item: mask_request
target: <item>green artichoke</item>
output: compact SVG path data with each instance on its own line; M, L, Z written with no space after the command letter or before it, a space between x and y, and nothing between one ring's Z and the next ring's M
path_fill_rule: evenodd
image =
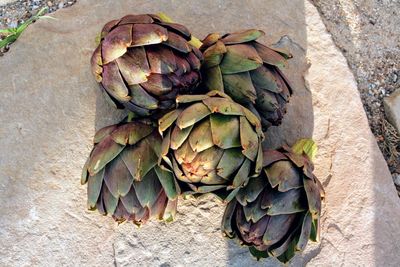
M106 97L115 106L120 108L125 107L140 116L147 116L153 114L159 115L161 110L172 109L175 103L175 98L178 93L190 93L200 81L200 66L202 58L201 52L189 43L192 35L185 26L164 21L157 15L147 14L149 15L128 15L120 19L107 22L101 32L100 43L92 55L91 62L92 71L97 81L101 86Z
M258 258L272 256L283 262L289 261L294 255L296 251L303 251L309 239L315 241L319 240L319 224L321 209L321 202L324 192L321 184L313 174L313 165L308 157L304 154L298 154L293 150L286 147L278 150L263 150L263 172L259 177L251 178L247 186L239 191L235 198L227 205L222 222L222 230L224 235L230 238L236 238L242 244L250 247L250 252Z
M179 189L173 176L170 172L161 169L157 164L160 155L162 141L156 127L149 121L135 121L131 122L125 122L100 129L94 137L94 147L87 161L83 170L81 184L87 184L88 199L87 203L90 210L97 210L104 215L111 215L117 222L131 221L137 225L141 225L151 218L156 218L170 222L175 217Z
M263 137L260 122L253 113L239 104L233 102L231 98L220 92L214 91L204 95L182 95L177 97L178 108L167 114L159 120L159 131L164 135L161 155L164 166L173 172L179 181L183 192L194 195L212 192L224 199L233 197L240 187L246 184L250 176L256 176L260 173L262 164L262 149L261 144Z
M288 64L286 60L292 56L288 53L274 48L270 48L255 41L261 36L265 34L259 30L248 30L221 36L217 33L210 34L203 40L203 44L200 49L203 53L204 58L204 62L202 66L202 74L204 85L208 90L218 90L224 92L231 97L235 101L245 106L255 113L261 121L264 132L270 125L280 125L286 110L286 105L292 92L291 86L280 69Z

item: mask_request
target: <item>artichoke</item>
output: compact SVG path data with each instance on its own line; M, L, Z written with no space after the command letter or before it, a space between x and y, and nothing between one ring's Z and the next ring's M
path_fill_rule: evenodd
M157 15L149 14L145 15L128 15L120 19L107 22L101 32L100 43L93 53L91 60L92 71L97 81L101 86L106 97L115 106L120 108L125 107L140 116L147 116L153 114L161 114L157 111L173 108L175 102L175 98L178 93L190 93L200 81L200 66L202 58L201 52L189 43L192 35L185 26L164 21Z
M197 195L212 192L223 199L233 197L240 187L246 184L250 176L256 176L260 173L262 164L262 149L261 144L263 137L260 122L253 113L239 104L233 102L229 96L217 91L212 91L205 95L182 95L177 97L178 108L168 113L159 120L159 131L164 135L161 155L164 167L172 171L180 182L182 190L185 194Z
M147 121L136 121L132 122L123 122L100 129L94 137L94 147L87 161L83 170L81 184L89 183L87 189L88 197L87 203L90 210L97 210L104 215L110 214L117 222L131 221L139 226L151 218L156 218L167 221L173 220L176 212L178 189L175 179L171 173L160 168L157 164L160 154L162 141L156 127Z
M204 62L202 66L202 74L204 85L208 90L218 90L224 92L231 97L237 102L244 105L256 114L261 121L264 132L269 126L281 124L283 116L286 112L286 105L292 92L291 86L279 68L287 66L287 59L292 56L285 51L265 46L255 41L265 33L258 30L248 30L220 36L218 33L209 34L203 41L203 45L199 48L203 52Z
M297 153L293 150L286 147L278 150L263 150L263 172L259 177L251 178L247 186L239 191L235 198L227 205L222 222L222 230L224 235L230 238L236 238L242 244L250 247L250 252L258 258L272 256L283 262L289 261L294 255L296 251L303 251L309 238L316 242L319 238L319 219L321 211L321 200L324 194L322 186L318 180L313 174L313 165L308 157L304 154ZM305 142L306 146L310 146L310 142Z

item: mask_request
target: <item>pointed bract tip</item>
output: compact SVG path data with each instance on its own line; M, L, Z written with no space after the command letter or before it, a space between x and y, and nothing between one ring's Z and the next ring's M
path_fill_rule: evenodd
M164 22L169 23L173 23L173 22L172 18L168 16L168 15L163 12L159 12L158 14L157 12L157 16Z
M314 140L310 139L299 139L292 147L292 151L296 154L302 155L303 153L307 155L312 161L314 160L317 153L318 149L317 145Z

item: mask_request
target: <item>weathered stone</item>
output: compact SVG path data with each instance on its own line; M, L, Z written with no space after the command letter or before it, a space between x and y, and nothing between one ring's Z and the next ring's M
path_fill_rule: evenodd
M299 137L313 136L321 146L316 162L316 173L324 183L327 192L322 225L322 242L318 245L310 245L305 253L294 258L292 266L333 266L393 266L399 263L400 205L388 170L368 127L354 80L344 58L336 48L325 29L315 8L304 0L205 1L149 1L81 0L75 5L52 14L58 20L42 20L29 27L9 51L0 60L1 85L0 112L0 205L2 212L0 219L0 251L0 265L81 266L137 266L279 266L275 260L254 261L246 250L220 236L219 222L224 206L215 200L181 201L177 221L169 225L153 222L138 230L130 224L117 225L109 218L86 211L86 188L79 184L80 171L91 148L91 140L96 129L117 121L124 113L112 110L104 100L90 72L89 59L95 46L94 38L105 22L129 13L165 12L179 22L186 24L198 37L204 37L208 31L230 31L247 28L259 28L267 31L264 41L290 47L295 57L286 71L294 86L295 92L282 127L272 129L267 135L273 139L267 146L279 145L276 136L281 132L285 142L292 143ZM311 65L305 78L308 86L304 86L303 74L309 61Z
M5 5L14 1L15 0L0 0L0 5Z
M385 112L387 116L389 122L397 129L398 133L400 133L400 90L396 90L396 91L392 93L389 97L385 97L384 100L384 104Z

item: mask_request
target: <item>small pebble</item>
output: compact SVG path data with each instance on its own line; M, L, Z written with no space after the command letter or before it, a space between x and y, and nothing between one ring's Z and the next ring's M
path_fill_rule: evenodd
M398 80L398 75L395 73L392 74L392 79L393 83L396 83Z
M395 172L392 176L393 180L395 184L395 185L400 187L400 174L396 173Z

